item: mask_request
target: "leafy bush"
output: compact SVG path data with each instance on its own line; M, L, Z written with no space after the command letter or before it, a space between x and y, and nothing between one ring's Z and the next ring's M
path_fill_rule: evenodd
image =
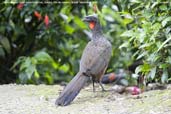
M53 78L51 78L51 76L56 74L52 72L56 72L53 70L56 69L58 66L52 58L52 57L48 55L48 54L43 51L41 51L34 54L36 55L32 57L28 57L22 56L24 57L19 57L17 61L15 63L11 69L13 69L17 66L21 66L19 68L19 79L20 83L25 83L30 82L28 83L33 83L37 84L42 83L52 84L53 82ZM47 66L48 68L48 69L46 68Z
M170 30L171 17L170 11L171 13L171 3L167 2L162 2L159 0L157 1L144 1L146 2L136 1L132 2L127 6L131 6L131 10L129 10L129 15L134 19L133 23L129 24L129 29L122 34L123 37L129 37L129 40L123 44L126 48L132 48L136 49L135 53L133 54L134 58L143 60L143 64L138 67L137 67L135 72L137 75L140 74L145 76L145 77L148 81L153 80L157 82L161 82L163 83L167 82L171 80L171 52L170 48L171 44L170 42L171 38Z

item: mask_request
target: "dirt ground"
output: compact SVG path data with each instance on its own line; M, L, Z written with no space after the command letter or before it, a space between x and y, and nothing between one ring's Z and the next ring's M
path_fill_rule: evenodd
M55 106L55 100L62 89L64 87L57 85L48 85L50 86L44 85L22 85L10 84L8 85L0 85L0 114L171 114L171 87L166 88L168 89L160 90L156 90L145 92L139 95L133 96L134 95L124 94L119 94L113 91L102 92L98 87L95 93L92 92L92 85L89 86L84 88L77 97L69 106L63 107ZM108 89L109 90L113 87L108 85L104 87Z

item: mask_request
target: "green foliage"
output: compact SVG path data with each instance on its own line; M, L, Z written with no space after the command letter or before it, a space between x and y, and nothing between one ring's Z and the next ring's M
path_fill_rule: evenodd
M4 77L10 77L14 76L13 80L19 79L19 83L44 83L51 84L63 80L68 81L78 72L79 68L79 61L83 50L85 46L89 39L84 33L89 33L83 29L87 29L87 26L82 22L82 18L86 15L93 13L93 3L76 5L74 4L63 4L59 5L47 4L31 4L25 3L22 7L22 4L18 9L18 4L5 4L5 6L2 6L0 11L1 19L0 33L2 37L1 46L0 50L2 57L0 61L6 61L1 65L0 72L3 75L2 79L7 82L12 82L7 79L4 79ZM120 37L120 34L125 30L126 26L125 22L117 12L117 10L112 9L113 6L106 7L104 4L97 4L100 9L97 9L101 21L104 28L104 32L111 42L113 42L113 56L109 68L108 72L113 71L114 68L118 68L123 67L129 63L122 61L129 60L130 62L130 53L124 53L129 50L121 51L118 49L119 45L123 42ZM48 15L50 23L48 27L44 24L45 15ZM40 20L35 14L36 10L39 14ZM5 73L10 71L10 74ZM7 69L5 72L3 68ZM5 63L9 63L8 65Z
M54 74L52 74L54 68L55 70L58 66L57 62L56 64L55 62L50 55L45 52L41 51L39 52L38 52L32 57L19 57L18 59L15 63L11 69L13 69L18 66L20 66L19 69L19 79L20 83L28 83L26 82L38 84L40 83L44 83L43 82L48 84L52 84L54 80L52 79L54 78L52 78ZM50 67L47 69L43 68L46 66Z
M140 74L146 76L147 80L150 80L159 81L163 83L168 82L170 79L171 71L170 73L171 61L170 62L171 58L170 59L171 53L170 47L171 45L170 41L171 39L170 29L171 17L170 13L171 11L171 3L167 2L163 2L159 0L155 1L147 1L143 2L139 1L134 1L129 3L132 7L130 11L129 9L129 13L133 18L134 16L134 23L129 24L129 29L122 34L123 37L129 37L126 47L133 48L137 49L133 55L135 59L142 59L144 63L144 64L136 68L135 74L136 73L137 74L142 73Z

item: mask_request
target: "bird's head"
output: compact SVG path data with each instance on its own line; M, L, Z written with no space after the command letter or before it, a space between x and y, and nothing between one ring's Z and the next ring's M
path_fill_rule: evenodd
M92 30L96 28L94 27L98 26L96 25L100 23L99 22L97 15L88 15L90 16L85 16L83 20L84 22L88 22L89 24L89 28Z

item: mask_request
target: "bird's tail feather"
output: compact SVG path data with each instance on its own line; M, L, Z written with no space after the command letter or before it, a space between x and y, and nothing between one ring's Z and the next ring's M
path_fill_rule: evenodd
M71 103L78 94L83 87L84 87L86 83L89 79L89 78L88 76L84 76L83 74L78 72L77 74L69 83L64 89L58 98L55 103L57 105L65 106Z

